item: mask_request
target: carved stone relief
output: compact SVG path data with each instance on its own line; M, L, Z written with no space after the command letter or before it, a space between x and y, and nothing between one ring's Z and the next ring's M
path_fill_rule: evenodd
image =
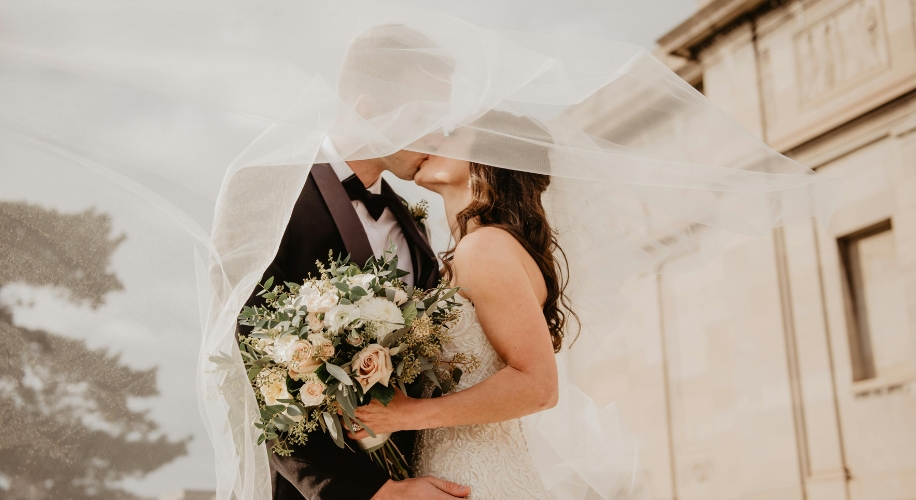
M797 63L801 104L804 105L821 98L888 67L889 63L887 36L882 16L880 0L851 0L828 16L804 29L794 36L794 46Z

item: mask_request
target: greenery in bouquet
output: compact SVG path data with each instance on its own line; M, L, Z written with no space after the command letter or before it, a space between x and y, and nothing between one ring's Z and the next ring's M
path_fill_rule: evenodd
M240 336L240 351L260 406L260 420L254 424L260 431L259 444L270 440L272 453L290 455L292 445L306 445L309 433L319 429L329 434L338 446L345 447L344 430L364 428L370 436L361 447L395 479L409 478L409 470L402 454L386 436L378 436L355 417L354 409L375 399L386 405L391 401L396 387L408 394L409 386L427 381L446 392L459 380L463 369L474 369L478 360L460 353L445 359L442 353L443 345L449 342L449 329L460 317L461 305L454 297L458 290L444 282L429 290L409 287L400 279L408 273L397 268L397 257L392 247L379 259L373 258L361 268L347 258L335 259L330 253L328 268L319 262L320 276L297 284L275 285L272 277L261 285L262 306L244 307L238 323L252 327L251 334Z

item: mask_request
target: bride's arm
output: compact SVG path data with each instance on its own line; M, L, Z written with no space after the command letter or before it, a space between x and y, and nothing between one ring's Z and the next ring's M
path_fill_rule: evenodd
M466 236L456 250L454 260L458 283L474 304L478 317L490 343L507 366L487 379L463 391L433 399L411 399L399 393L387 408L374 401L371 406L357 408L357 417L376 432L385 432L490 423L513 419L553 407L558 399L558 377L555 357L548 329L537 294L523 264L523 259L532 259L511 235L499 229L483 228Z

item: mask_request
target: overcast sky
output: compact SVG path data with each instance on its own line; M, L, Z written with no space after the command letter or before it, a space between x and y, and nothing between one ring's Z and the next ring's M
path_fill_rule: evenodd
M655 48L655 40L691 15L695 10L696 0L387 0L393 3L409 6L429 8L442 11L479 26L492 29L566 34L623 41L638 44L650 49Z

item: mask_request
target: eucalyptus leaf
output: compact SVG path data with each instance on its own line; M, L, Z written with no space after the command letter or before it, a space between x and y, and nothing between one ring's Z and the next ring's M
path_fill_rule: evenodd
M409 327L416 318L417 316L417 304L413 301L409 301L403 306L402 310L402 314L404 321L405 327Z
M358 419L356 417L352 417L352 420L366 431L371 437L375 438L377 436L376 435L373 430Z
M355 416L355 409L349 397L344 394L340 394L336 399L344 413L351 417Z
M248 376L249 380L254 380L263 368L263 366L253 365L248 371Z
M281 413L286 410L286 405L278 404L280 405L274 405L266 406L266 408L265 409L273 414L277 414Z
M347 430L348 431L352 431L353 427L353 423L352 422L346 413L344 413L340 415L343 421L343 428Z
M406 335L410 330L407 326L387 335L379 342L383 347L387 347L398 341Z
M323 412L324 417L332 438L339 448L344 448L345 444L344 444L342 427L339 419L333 417L327 412Z
M376 399L384 405L386 406L390 403L393 398L394 394L394 389L389 386L385 386L379 383L377 383L369 389L368 393L372 398Z
M430 379L441 391L442 387L435 373L430 369L431 370L424 370L422 373L429 379Z
M337 379L342 383L349 386L353 385L352 381L348 374L340 367L331 363L325 363L324 365L330 375Z
M291 418L287 415L281 413L277 415L275 422L275 424L279 421L288 426L293 426L297 422Z

